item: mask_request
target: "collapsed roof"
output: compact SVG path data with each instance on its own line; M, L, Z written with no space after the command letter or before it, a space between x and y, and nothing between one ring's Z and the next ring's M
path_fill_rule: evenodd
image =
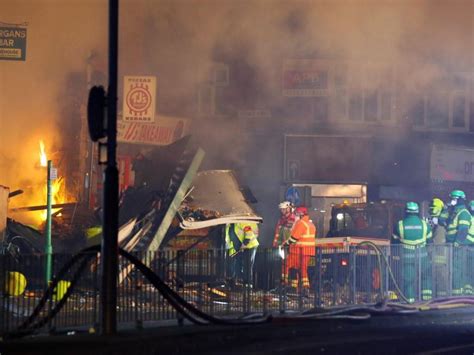
M249 204L238 183L234 173L230 170L212 170L199 172L193 180L193 185L186 199L182 204L179 210L180 226L183 229L199 229L201 228L245 221L260 223L263 221L262 217L258 216Z
M263 219L255 213L241 189L233 172L229 170L213 170L197 173L204 156L202 149L190 146L188 136L171 145L154 149L146 158L133 163L137 178L137 186L128 190L122 197L119 216L119 244L130 251L138 252L147 251L156 251L183 230L191 230L245 221L260 223ZM10 237L20 235L29 240L30 252L41 252L44 248L44 241L40 232L10 220L6 231ZM101 243L99 235L92 243ZM177 217L180 223L172 224ZM56 251L62 250L61 246L57 245ZM89 227L82 224L82 228ZM55 241L53 230L53 242Z

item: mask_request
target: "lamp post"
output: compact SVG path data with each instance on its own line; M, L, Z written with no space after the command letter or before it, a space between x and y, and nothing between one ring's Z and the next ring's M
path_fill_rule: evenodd
M47 165L47 214L46 218L45 239L45 257L46 255L45 276L46 286L48 286L51 280L52 276L52 253L53 251L52 246L51 235L51 231L52 219L51 221L52 213L52 207L51 209L52 201L52 180L55 180L57 177L57 169L53 168L51 160L48 160Z

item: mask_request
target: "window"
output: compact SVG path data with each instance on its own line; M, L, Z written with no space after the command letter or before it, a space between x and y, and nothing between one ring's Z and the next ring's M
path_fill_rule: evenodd
M428 128L433 128L438 129L449 128L449 104L448 95L433 95L428 98L427 111L427 124Z
M355 121L362 121L363 105L362 96L363 95L359 93L355 93L350 97L349 102L349 111L348 115L350 120Z
M366 93L366 95L364 101L365 105L364 106L364 117L365 121L369 122L373 122L377 121L378 115L378 97L377 92L373 92L369 93Z
M211 71L211 83L212 83L217 86L227 86L229 83L229 68L226 64L220 63L216 63L213 67Z
M315 99L314 97L313 113L314 119L317 121L327 121L328 119L328 98L326 97L316 97Z
M425 125L425 99L426 98L422 97L416 100L414 104L409 110L408 117L409 119L415 126L422 127Z
M391 92L383 92L381 95L381 106L380 119L383 121L389 121L391 118L392 113L391 107L392 109L392 96L393 96Z
M453 99L452 104L452 126L455 128L465 128L466 124L466 98L463 96L456 95Z
M333 111L332 109L333 114L332 114L336 120L341 119L345 119L347 116L348 103L347 90L345 89L340 89L336 90L335 95L333 98Z

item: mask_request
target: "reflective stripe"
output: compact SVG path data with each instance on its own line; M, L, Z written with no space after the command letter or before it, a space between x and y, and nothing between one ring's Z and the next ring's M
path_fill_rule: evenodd
M302 219L300 219L301 223L303 223L306 229L306 233L302 235L301 236L299 240L297 240L297 245L302 246L315 246L315 239L314 235L311 234L310 227L309 223Z
M400 220L398 223L398 227L400 235L400 239L403 240L404 238L404 229L403 220Z
M461 213L465 212L469 214L470 214L468 210L465 208L461 208L456 214L450 223L448 224L447 229L447 235L452 235L457 233L458 225L459 224L466 225L470 226L471 225L470 221L458 221L461 214Z
M428 226L427 225L425 221L421 220L421 225L415 226L411 225L405 226L404 224L404 220L400 220L398 223L398 227L400 235L400 239L401 243L405 246L422 246L426 245L427 233ZM409 240L405 239L405 229L408 230L420 230L421 228L422 234L422 238L417 240ZM411 248L406 248L409 249L413 249ZM431 238L431 234L430 232L430 236Z
M466 240L471 241L469 242L474 243L474 236L468 235L466 238Z
M405 226L404 228L408 230L418 230L423 229L423 226Z
M315 242L298 242L298 245L301 246L315 246Z
M402 243L406 245L417 246L426 245L426 244L425 240L419 240L415 241L407 240L402 240Z
M292 236L290 236L290 238L288 240L289 243L293 244L298 242L299 241Z

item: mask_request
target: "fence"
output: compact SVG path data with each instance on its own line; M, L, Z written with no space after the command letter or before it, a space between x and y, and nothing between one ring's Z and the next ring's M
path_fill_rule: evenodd
M388 297L393 301L410 302L453 296L472 295L474 280L474 248L445 245L429 245L425 248L407 249L400 245L378 248L368 245L336 248L287 249L284 259L278 249L258 249L253 270L249 267L253 257L248 253L242 253L231 259L221 250L171 251L134 255L145 263L185 300L208 314L226 317L236 317L254 313L269 314L275 312L303 311L311 308L373 303ZM46 330L96 327L99 317L99 257L94 253L67 269L39 316L46 317L60 301L66 303L52 319L39 323L38 327ZM0 318L0 332L4 334L14 331L26 321L40 301L46 289L44 274L44 255L1 255L0 284L4 285L1 301ZM117 317L119 325L143 326L147 322L173 319L181 321L180 317L153 285L127 260L120 256ZM72 256L66 255L54 255L54 269L57 273ZM72 283L73 287L69 295L64 296ZM19 274L26 276L26 284Z

